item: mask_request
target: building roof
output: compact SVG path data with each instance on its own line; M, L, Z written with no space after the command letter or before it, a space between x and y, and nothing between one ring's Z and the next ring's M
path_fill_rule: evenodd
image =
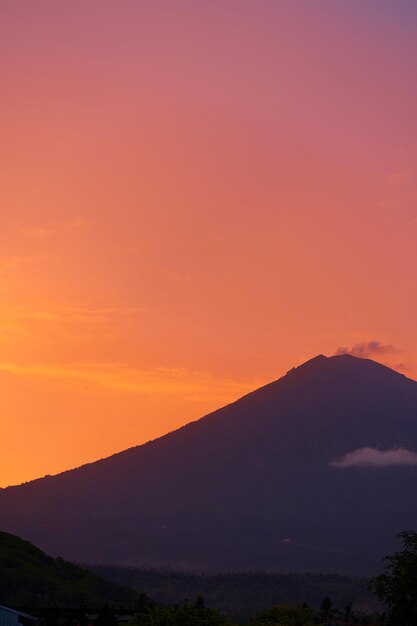
M0 611L4 611L29 619L36 621L38 619L30 615L20 611L12 609L12 608L1 605L0 606Z

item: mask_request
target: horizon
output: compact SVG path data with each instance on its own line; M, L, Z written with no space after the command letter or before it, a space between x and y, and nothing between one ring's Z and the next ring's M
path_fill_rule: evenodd
M187 0L106 1L2 1L0 9L0 43L3 96L0 209L0 401L3 428L0 443L0 485L16 484L83 465L161 436L285 374L288 369L321 352L370 358L417 379L416 295L417 231L417 80L417 13L415 2L324 0L320 2Z

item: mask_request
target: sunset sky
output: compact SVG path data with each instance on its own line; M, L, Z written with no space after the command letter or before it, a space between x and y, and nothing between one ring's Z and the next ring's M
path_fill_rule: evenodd
M313 356L349 350L388 364L417 379L417 3L413 0L17 0L2 0L0 8L1 139L0 153L0 485L14 484L83 464L158 436L237 398Z

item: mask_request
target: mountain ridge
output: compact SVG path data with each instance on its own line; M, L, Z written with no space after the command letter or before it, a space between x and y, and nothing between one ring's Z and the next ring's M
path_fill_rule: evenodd
M177 428L162 435L112 454L54 474L47 474L43 476L14 485L9 485L5 487L0 487L0 492L38 483L39 481L53 479L66 474L80 471L95 464L112 460L120 456L146 446L149 446L186 429L202 421L215 415L219 412L244 400L275 387L279 383L293 376L312 372L316 374L322 372L317 366L323 366L326 362L334 363L335 361L344 362L355 362L360 361L395 374L399 377L417 384L417 382L401 373L389 367L371 359L353 356L348 353L329 357L321 354L315 356L298 366L292 368L279 378L249 392L243 396L201 417L191 421Z
M29 538L42 547L78 562L113 562L126 565L150 564L187 569L262 569L369 573L391 547L396 532L412 525L417 516L417 505L413 505L417 474L416 466L335 468L334 461L360 448L383 450L398 446L417 451L417 382L376 362L347 355L317 356L278 379L213 412L162 437L73 470L0 491L0 527Z

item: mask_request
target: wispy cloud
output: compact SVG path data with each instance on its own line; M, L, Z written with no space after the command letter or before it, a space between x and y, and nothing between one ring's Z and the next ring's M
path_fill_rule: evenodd
M402 185L408 182L413 176L415 172L415 168L404 168L404 169L393 172L386 176L385 181L392 185Z
M83 341L93 338L106 340L111 334L125 332L132 324L136 325L140 317L150 312L149 307L131 306L101 306L89 303L51 303L43 307L31 306L0 306L0 341L10 346L10 338L14 336L19 338L20 342L25 341L29 343L41 339L56 342L60 345L68 346L70 342L75 342L81 347Z
M22 266L33 262L34 258L30 256L22 256L14 255L10 256L0 257L0 275L4 275L11 271L19 268Z
M413 370L413 368L410 364L401 362L403 363L397 363L394 365L395 369L401 371L408 372Z
M46 308L32 307L0 307L0 319L25 323L49 321L68 323L93 323L113 321L117 319L124 319L138 315L149 311L148 307L129 306L125 307L105 306L100 306L89 304L73 304L60 303L56 304L52 304Z
M192 274L183 272L178 272L171 270L162 270L157 272L157 275L165 280L170 283L179 284L189 282L193 278Z
M23 229L23 234L28 237L36 239L45 240L62 233L74 231L87 227L95 223L95 220L79 217L60 223L56 223L44 225L38 225L27 227Z
M50 227L43 227L37 226L39 227L29 227L24 229L24 234L29 237L37 239L47 239L53 235L56 230Z
M43 254L23 255L16 255L0 256L0 276L7 276L28 266L36 264L41 264L58 262L67 257L63 254L49 254L41 253Z
M364 447L348 453L342 457L331 462L330 465L337 468L364 467L370 467L381 468L393 466L412 466L417 465L417 453L403 448L394 448L387 450L381 450L370 447Z
M338 347L334 355L349 354L357 357L366 358L377 355L398 353L399 349L395 346L391 344L384 344L375 340L355 344L352 348L342 346Z
M258 386L257 382L250 383L230 379L218 378L206 373L173 368L159 368L148 370L141 370L122 363L109 363L47 364L24 364L8 362L0 362L0 372L21 376L37 377L98 392L121 392L139 394L151 394L180 396L191 401L201 401L216 400L223 401L239 397Z

